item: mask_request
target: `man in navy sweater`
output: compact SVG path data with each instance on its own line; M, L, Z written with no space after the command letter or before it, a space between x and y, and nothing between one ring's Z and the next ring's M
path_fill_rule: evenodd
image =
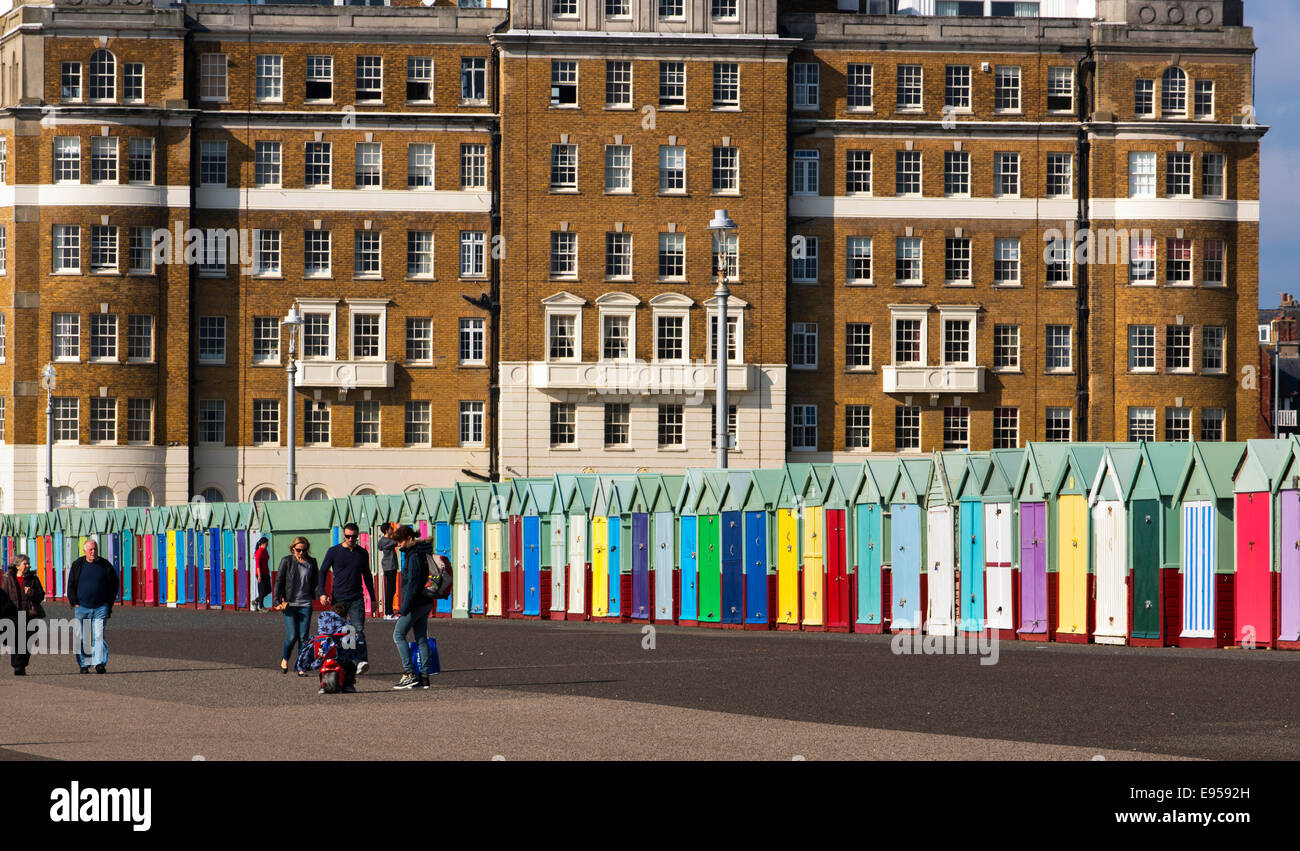
M99 558L96 540L88 539L83 546L84 556L77 559L70 566L67 581L67 599L74 608L74 634L76 641L75 655L81 673L88 673L92 663L97 674L105 674L109 648L105 638L105 628L118 594L119 578L115 566L106 559ZM94 654L88 658L85 654L84 633L89 627Z
M370 572L368 553L359 546L359 527L354 523L348 523L343 530L343 542L329 548L324 556L320 570L319 586L323 592L327 575L333 570L334 578L332 590L333 601L348 605L348 619L359 632L364 630L365 610L362 588L368 593L372 601L377 601ZM357 674L363 674L368 666L364 653L358 663ZM320 602L327 606L331 604L331 598L322 592Z

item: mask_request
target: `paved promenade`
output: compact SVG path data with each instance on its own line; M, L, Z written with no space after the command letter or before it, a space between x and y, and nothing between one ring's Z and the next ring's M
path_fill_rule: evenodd
M7 659L0 663L0 711L11 721L0 735L0 759L133 759L342 758L577 759L1029 759L1074 760L1141 758L1300 759L1300 653L1164 650L1001 643L997 665L981 666L976 656L895 656L888 637L738 632L660 627L649 638L638 625L473 620L432 622L444 668L428 691L391 691L400 672L389 623L369 621L372 672L358 680L358 695L317 695L316 681L278 673L282 628L279 614L117 608L109 626L109 675L79 675L71 657L35 657L27 678L12 678ZM416 733L435 713L442 737ZM65 617L67 607L53 604L49 614Z

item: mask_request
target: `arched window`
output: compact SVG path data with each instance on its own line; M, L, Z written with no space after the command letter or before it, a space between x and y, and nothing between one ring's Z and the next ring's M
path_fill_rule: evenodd
M269 487L265 487L256 491L252 498L254 502L269 501L276 501L278 497L274 489Z
M111 52L100 49L91 54L89 74L89 100L115 100L116 64L115 58Z
M153 505L152 495L149 489L142 486L138 486L130 491L128 495L128 507L149 507Z
M313 488L308 491L305 494L302 498L309 501L321 501L329 499L327 492L322 488Z
M374 489L367 487L359 489L355 493L355 495L363 496L368 495L377 495Z
M1183 70L1175 66L1167 69L1163 76L1162 87L1162 113L1166 116L1175 116L1186 115L1187 107L1187 76Z
M116 497L112 490L107 487L101 486L93 489L90 495L89 506L92 508L116 508Z
M212 503L220 503L225 501L224 494L218 489L214 487L210 487L203 490L200 495L205 502Z
M75 507L76 501L75 493L72 488L65 486L54 488L54 504L55 508L66 508Z

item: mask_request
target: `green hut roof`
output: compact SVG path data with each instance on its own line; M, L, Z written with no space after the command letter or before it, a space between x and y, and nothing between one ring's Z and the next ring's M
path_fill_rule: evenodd
M1180 485L1183 472L1191 456L1192 443L1143 443L1142 449L1150 466L1161 496L1173 496Z
M1102 462L1099 466L1094 481L1090 487L1090 503L1095 504L1098 500L1128 501L1142 464L1141 450L1134 447L1122 447L1116 446L1105 448Z
M1030 502L1043 501L1050 491L1061 466L1065 464L1068 454L1067 444L1051 443L1033 443L1028 446L1012 492L1019 501Z
M930 486L931 478L933 474L933 463L930 459L919 458L915 459L900 459L896 477L889 498L889 503L908 503L923 504Z
M1281 486L1293 457L1291 440L1252 439L1247 441L1247 450L1234 484L1235 491L1239 493L1250 492L1265 492L1276 493Z
M986 485L985 498L991 501L997 501L1001 499L1010 499L1017 481L1018 474L1026 452L1022 449L1002 449L989 452L992 469Z
M1183 501L1202 499L1227 499L1233 496L1233 479L1245 455L1246 443L1194 443L1185 466L1175 495Z
M966 464L960 479L956 484L954 497L958 500L981 500L986 489L987 482L993 472L993 463L987 454L977 454L973 453L966 458Z

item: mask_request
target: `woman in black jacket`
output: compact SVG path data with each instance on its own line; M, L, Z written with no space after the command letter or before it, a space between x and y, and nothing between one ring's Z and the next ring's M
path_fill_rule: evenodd
M392 538L401 548L404 560L402 572L404 579L401 596L401 605L393 636L405 673L394 689L429 688L429 681L424 672L428 665L427 623L436 601L423 592L429 576L426 557L433 554L433 538L418 539L413 527L403 525L393 532ZM417 648L418 668L413 662L408 645L407 632L413 632Z
M283 558L279 565L273 599L274 607L283 611L286 636L284 641L281 667L282 673L287 672L291 659L297 658L295 648L308 642L312 601L317 598L318 576L318 563L309 553L310 545L306 538L300 536L295 538L290 548L291 553ZM307 671L298 670L299 676L307 676Z
M0 584L0 593L4 598L0 603L0 609L9 609L3 604L8 601L13 607L11 618L0 613L0 618L13 620L16 626L25 623L26 631L30 631L34 621L46 616L41 603L45 597L45 593L35 572L31 567L28 557L20 554L5 572ZM17 652L25 649L29 635L15 631L16 640L22 642L22 647L15 647L11 652L11 665L15 676L23 676L30 661L30 652ZM25 622L18 614L25 613Z

